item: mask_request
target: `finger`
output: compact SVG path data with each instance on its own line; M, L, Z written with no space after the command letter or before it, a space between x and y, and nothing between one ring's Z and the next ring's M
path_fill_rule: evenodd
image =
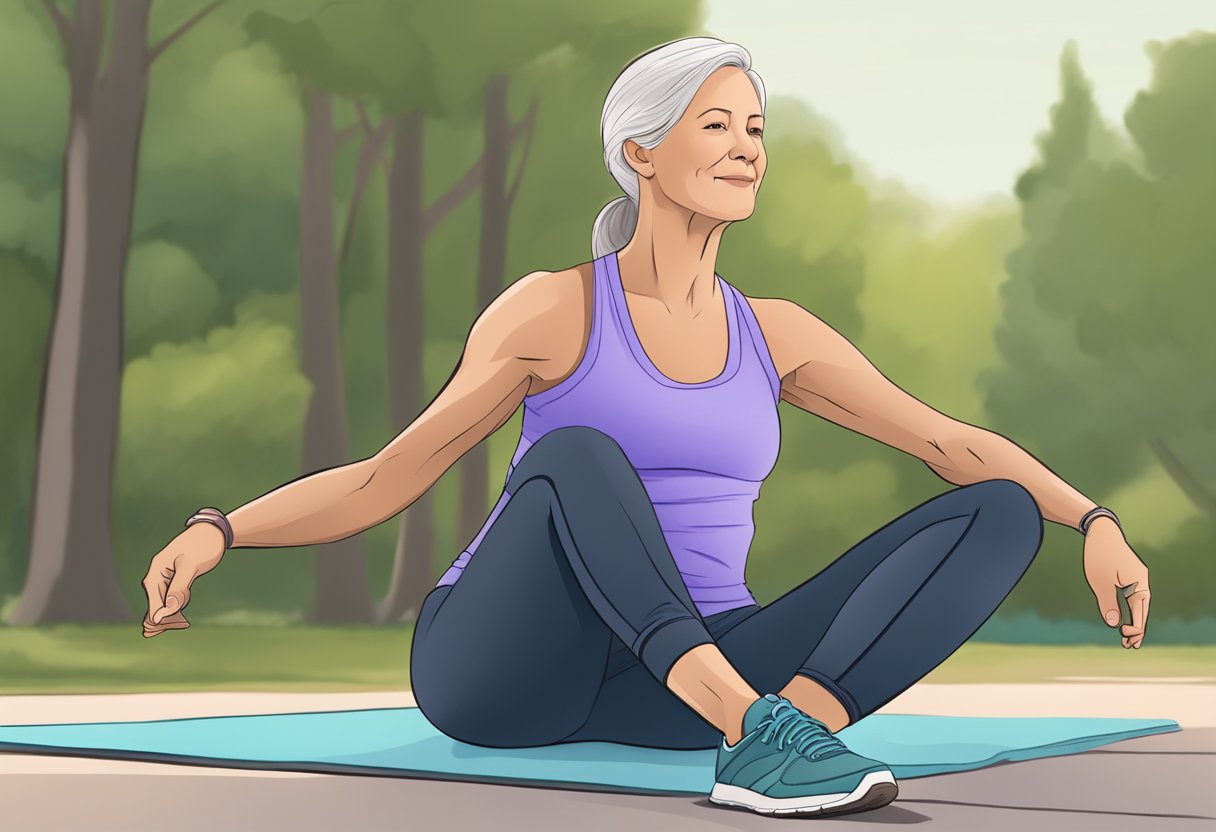
M154 567L145 578L142 583L148 600L148 616L164 605L164 597L169 581L167 577L163 577L159 567Z
M1147 612L1147 603L1148 591L1141 582L1140 587L1127 598L1131 617L1131 625L1139 633L1143 633Z
M1142 590L1133 594L1131 608L1139 612L1139 617L1141 632L1138 636L1132 636L1131 641L1133 649L1139 649L1144 638L1149 612L1149 606L1151 595L1147 582L1145 580L1141 585Z
M185 629L190 626L189 622L183 622L174 622L170 624L145 628L145 633L158 634L167 630L180 629Z
M143 624L143 629L146 635L149 634L154 635L169 629L183 629L191 625L184 617L179 614L166 617L158 624L152 624L146 618Z
M1151 595L1147 583L1142 584L1142 591L1133 594L1133 599L1137 600L1137 606L1133 606L1133 609L1139 609L1140 616L1139 620L1139 624L1142 630L1146 630L1149 613L1149 607Z

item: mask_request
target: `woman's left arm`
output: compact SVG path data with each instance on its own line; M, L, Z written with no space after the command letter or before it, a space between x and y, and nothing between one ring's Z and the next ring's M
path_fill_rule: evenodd
M749 298L781 382L781 400L917 457L944 480L960 486L993 479L1009 479L1023 486L1031 494L1045 519L1079 530L1080 519L1097 504L1072 487L1026 450L1000 434L949 417L907 393L880 372L849 340L799 304L781 298ZM1097 601L1100 615L1109 627L1120 627L1123 647L1138 648L1144 636L1150 597L1147 568L1128 544L1119 525L1110 517L1100 516L1092 521L1084 538L1084 574ZM1128 598L1132 622L1121 626L1117 594L1121 589Z

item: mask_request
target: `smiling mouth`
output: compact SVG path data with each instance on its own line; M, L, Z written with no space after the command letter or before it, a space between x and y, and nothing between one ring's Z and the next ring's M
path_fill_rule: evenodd
M727 182L738 187L743 187L750 186L754 180L746 177L714 177L716 179Z

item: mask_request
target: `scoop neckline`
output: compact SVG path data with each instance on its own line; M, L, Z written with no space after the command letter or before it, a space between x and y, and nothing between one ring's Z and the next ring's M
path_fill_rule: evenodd
M668 377L654 364L645 351L630 316L617 261L617 252L613 251L606 258L611 292L626 339L636 361L654 380L668 387L691 389L711 387L724 383L734 377L740 364L739 312L733 291L720 275L714 274L723 295L728 333L728 352L723 369L716 377L698 382L682 382Z

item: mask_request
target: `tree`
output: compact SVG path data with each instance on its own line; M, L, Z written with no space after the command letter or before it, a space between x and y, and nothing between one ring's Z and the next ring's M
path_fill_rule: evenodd
M151 0L136 0L115 4L109 26L100 0L78 0L73 19L66 16L52 0L43 0L62 42L70 83L70 121L63 166L62 213L58 282L40 405L38 443L27 576L21 599L8 620L14 626L64 621L128 621L130 614L117 582L111 545L110 515L122 361L122 292L134 206L135 172L147 98L149 70L158 57L217 7L222 0L204 6L154 45L147 44Z
M1208 381L1216 371L1208 320L1215 297L1210 282L1216 249L1207 208L1216 187L1216 160L1209 151L1216 141L1211 92L1216 82L1216 34L1200 34L1147 48L1156 66L1148 88L1138 93L1124 117L1131 144L1101 122L1072 43L1062 56L1063 97L1052 113L1051 129L1040 139L1041 157L1017 182L1025 238L1007 259L1009 278L1002 288L1005 310L995 338L1006 363L982 376L988 411L1028 440L1026 446L1089 497L1120 512L1129 539L1153 570L1158 591L1170 599L1173 615L1199 614L1208 602L1201 589L1216 579L1216 560L1198 556L1216 545L1216 390ZM1057 613L1081 603L1077 594L1054 598L1056 581L1033 602L1038 608Z
M1208 228L1206 205L1216 184L1216 159L1209 151L1216 139L1210 92L1216 82L1216 35L1208 33L1149 47L1156 66L1151 85L1135 97L1124 118L1135 147L1124 151L1112 131L1101 124L1072 44L1062 58L1064 96L1053 115L1052 129L1041 139L1042 159L1016 183L1027 237L1009 258L1005 321L997 336L1009 368L992 374L988 388L989 408L1007 421L1030 425L1040 447L1053 459L1083 462L1093 484L1109 489L1140 475L1148 464L1161 464L1196 507L1216 519L1216 481L1204 476L1216 468L1216 390L1196 380L1212 378L1216 368L1208 327L1211 303L1210 264L1216 260L1216 244Z

